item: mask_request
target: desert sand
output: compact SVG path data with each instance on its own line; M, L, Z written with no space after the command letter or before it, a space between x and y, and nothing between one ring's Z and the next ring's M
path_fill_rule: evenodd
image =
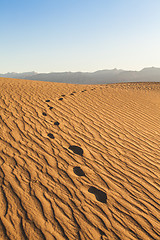
M26 240L81 239L102 240L160 239L160 83L134 83L99 85L80 85L0 78L0 240Z

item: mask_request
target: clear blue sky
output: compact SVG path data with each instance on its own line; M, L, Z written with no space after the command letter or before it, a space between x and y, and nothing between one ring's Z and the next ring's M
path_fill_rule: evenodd
M141 68L151 66L160 67L160 0L0 0L0 73L11 72L38 71L36 72L65 71L95 71L101 69L111 69L115 68L122 69L140 70Z

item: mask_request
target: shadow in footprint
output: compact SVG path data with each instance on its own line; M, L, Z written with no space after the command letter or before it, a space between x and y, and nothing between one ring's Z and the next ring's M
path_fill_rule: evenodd
M107 201L107 197L106 193L92 186L92 187L89 188L88 191L89 192L94 194L97 200L103 203L106 203Z
M106 235L102 230L98 228L99 232L101 235L102 237L103 235L106 236Z
M49 137L52 139L54 139L55 138L52 133L49 133L48 136Z
M72 92L70 95L74 95Z
M58 100L63 100L63 98L59 98Z
M79 155L82 156L83 156L83 149L79 147L74 145L70 145L69 149L73 151L74 153Z
M54 125L59 126L59 122L54 122Z
M42 115L46 116L48 115L44 112L43 111Z
M64 93L63 95L60 96L65 97Z
M50 102L50 100L46 100L46 102Z
M76 175L81 176L85 176L85 174L81 168L79 167L74 167L73 170Z
M52 108L54 107L49 107L50 110L54 109Z

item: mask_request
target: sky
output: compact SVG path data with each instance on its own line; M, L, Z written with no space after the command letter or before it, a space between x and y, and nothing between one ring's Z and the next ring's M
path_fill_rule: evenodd
M103 69L112 69L114 68L128 70L139 70L145 67L160 67L160 0L0 0L0 73L13 72L26 72L30 71L43 72L85 71L92 72Z

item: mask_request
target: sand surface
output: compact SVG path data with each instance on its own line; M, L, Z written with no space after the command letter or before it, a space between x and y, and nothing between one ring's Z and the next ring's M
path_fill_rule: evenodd
M31 240L76 239L106 240L153 239L160 239L160 83L136 83L104 85L75 85L0 78L0 239Z

